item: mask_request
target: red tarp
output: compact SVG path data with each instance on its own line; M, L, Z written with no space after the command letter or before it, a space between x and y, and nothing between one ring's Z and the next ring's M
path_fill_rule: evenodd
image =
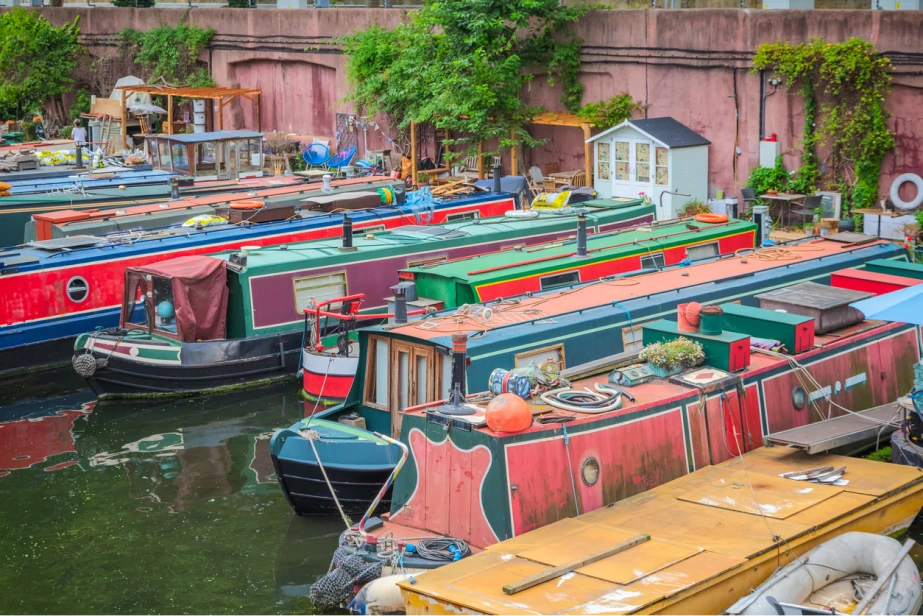
M131 302L136 296L135 286L141 273L171 280L178 340L186 342L194 341L225 339L228 292L226 281L226 261L204 256L184 256L146 266L126 269L126 291L125 302ZM145 292L151 289L144 285Z

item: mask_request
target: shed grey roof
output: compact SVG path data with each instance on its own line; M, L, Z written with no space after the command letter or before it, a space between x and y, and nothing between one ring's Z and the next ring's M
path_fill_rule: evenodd
M710 141L673 118L668 117L637 120L628 120L597 135L587 140L587 142L592 142L613 132L625 126L630 126L668 147L674 149L697 146L710 145Z
M197 143L222 140L252 138L262 138L263 134L258 132L239 130L225 130L209 132L179 134L169 135L150 135L145 138L151 139L154 138L167 140L180 143Z

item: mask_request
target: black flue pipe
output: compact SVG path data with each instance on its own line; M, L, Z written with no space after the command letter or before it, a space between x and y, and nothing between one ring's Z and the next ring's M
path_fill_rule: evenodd
M580 212L578 215L577 246L577 257L587 257L587 217L585 212Z
M82 155L82 143L78 142L75 145L76 158L76 162L75 169L83 169L84 167Z
M394 313L394 324L406 324L408 320L407 312L406 293L406 288L399 284L390 288L394 293L395 306Z
M175 200L180 198L179 183L179 179L173 175L170 180L171 199Z
M352 220L347 214L343 214L343 248L349 249L353 247L353 235Z
M493 166L493 177L492 175L493 183L493 192L498 193L502 192L501 188L500 171L500 167L499 163Z

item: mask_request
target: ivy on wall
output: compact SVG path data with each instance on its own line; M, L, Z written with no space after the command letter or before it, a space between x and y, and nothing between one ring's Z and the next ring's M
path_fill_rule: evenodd
M870 43L853 38L841 43L831 44L820 39L796 45L785 43L770 43L759 46L754 58L754 70L771 70L781 76L789 89L798 91L805 101L805 126L802 141L802 166L789 183L789 190L812 192L823 179L816 147L828 149L828 182L841 190L848 206L855 208L874 207L879 193L878 184L882 160L886 152L894 148L896 140L886 125L890 115L885 106L885 98L890 88L890 61L878 54Z
M444 0L428 3L408 17L409 21L389 30L376 26L339 40L347 57L347 76L354 88L346 100L356 103L364 115L385 114L391 127L406 129L411 121L432 123L436 128L452 131L449 143L460 144L464 151L455 155L474 154L478 144L494 138L501 149L522 143L530 147L540 144L524 130L528 120L540 110L522 102L523 91L535 77L542 75L551 85L562 84L561 102L568 111L578 111L584 90L578 79L580 40L567 27L585 13L586 8L561 6L558 0Z
M213 86L214 82L206 67L198 60L199 54L206 49L215 33L214 29L204 29L194 25L180 23L174 27L164 25L142 32L128 27L119 33L121 53L131 58L139 65L145 69L147 81L152 82L164 80L172 85L191 87L204 87Z

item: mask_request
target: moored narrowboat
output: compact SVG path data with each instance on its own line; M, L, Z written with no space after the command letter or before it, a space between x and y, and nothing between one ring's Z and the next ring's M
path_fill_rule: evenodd
M353 217L344 216L343 240L322 240L268 247L255 246L222 255L184 257L126 269L120 328L81 335L75 345L74 366L99 395L188 394L294 376L299 367L300 351L311 332L305 310L311 303L336 301L336 309L348 314L350 325L383 311L399 270L415 262L459 258L481 251L495 251L521 243L545 242L576 232L577 216L572 213L546 213L534 218L524 218L514 215L467 220L436 226L409 226L362 235L352 233ZM626 225L652 221L652 206L610 202L593 206L594 230L604 232ZM204 298L200 313L194 304L195 298ZM359 301L365 299L365 310L360 312ZM180 306L189 302L189 311ZM342 343L348 350L349 338Z
M179 256L206 254L248 246L269 246L339 236L343 216L329 211L338 198L318 192L299 208L296 201L306 188L294 186L260 191L238 207L235 196L216 196L206 200L210 206L226 205L226 219L203 224L139 230L104 237L82 236L44 239L0 251L0 373L60 362L70 354L76 335L98 327L118 326L125 268L147 265ZM344 200L371 199L351 213L355 230L374 231L412 224L425 225L460 219L500 215L514 208L513 200L506 194L482 193L462 198L425 200L414 203L371 206L385 199L373 189L382 178L345 180L357 184L363 182L372 190L342 195ZM288 199L287 204L273 199Z
M877 259L907 261L904 249L882 241L853 247L826 240L790 246L783 261L776 250L637 277L636 284L619 285L589 284L563 290L487 303L494 314L446 312L398 327L371 327L359 332L359 370L346 402L274 434L272 451L281 487L297 513L321 513L333 499L324 483L313 482L319 466L313 454L305 452L299 432L308 425L320 435L314 446L336 439L324 436L320 428L335 434L342 422L365 426L369 438L375 432L399 438L413 450L412 433L464 434L475 440L459 446L467 458L438 472L479 464L490 481L500 481L504 473L489 462L505 455L494 436L480 440L488 431L470 429L464 418L447 420L411 410L447 399L451 391L453 335L467 336L461 392L485 390L495 369L543 370L532 376L551 379L563 370L585 364L605 364L605 358L638 352L643 344L643 324L675 313L681 303L760 305L755 295L806 281L827 282L833 272ZM582 511L631 494L702 464L704 460L724 459L721 436L713 431L692 450L689 416L673 411L698 399L698 390L652 386L650 399L636 419L652 417L638 426L642 431L611 446L599 441L588 444L609 456L630 455L630 460L608 457L609 469L639 467L633 472L612 470L612 479L593 489L581 504L535 508L548 497L543 489L513 521L507 495L483 506L494 512L503 523L481 524L474 545L556 519L579 506ZM839 343L838 359L820 373L826 381L840 371L830 371L842 361L867 363L867 371L849 369L854 387L847 392L849 403L863 409L892 398L906 387L917 348L916 330L899 326L868 326L859 333L830 340L822 349L809 349L796 356L801 363L820 361ZM790 388L773 386L773 399L759 383L778 372L787 383L797 378L787 360L758 356L745 374L755 388L744 406L755 444L766 434L807 420L803 405L794 409ZM336 440L335 454L322 459L325 469L348 472L357 468L348 451L358 439ZM877 343L881 339L888 357L901 357L899 369L886 371L887 387L867 377L879 373ZM405 469L394 488L394 497L410 497L418 472ZM684 430L667 437L669 417L679 418ZM513 481L517 499L525 499L527 483ZM622 424L625 411L608 415L613 426ZM434 511L433 507L418 504L407 511ZM420 474L437 467L417 461ZM542 472L559 472L560 459ZM587 419L587 424L601 429L600 419ZM552 438L535 428L538 441ZM526 438L519 434L508 437L511 444ZM546 480L524 478L541 486ZM690 402L676 403L682 393ZM733 373L731 362L722 370ZM640 449L625 448L635 442Z
M605 233L587 234L585 217L579 216L576 237L527 246L516 246L510 250L488 251L479 255L449 259L435 259L401 271L399 276L406 286L405 294L411 293L416 306L438 306L446 308L482 301L481 294L497 298L496 288L502 288L501 294L515 289L518 293L552 289L576 282L600 279L626 273L642 273L680 264L688 264L754 247L755 225L747 221L733 220L718 224L698 223L690 217L625 228ZM303 353L304 391L307 399L330 405L344 400L356 371L357 358L339 348L331 349L312 343L306 345ZM480 287L455 274L472 269L490 272L492 283Z

